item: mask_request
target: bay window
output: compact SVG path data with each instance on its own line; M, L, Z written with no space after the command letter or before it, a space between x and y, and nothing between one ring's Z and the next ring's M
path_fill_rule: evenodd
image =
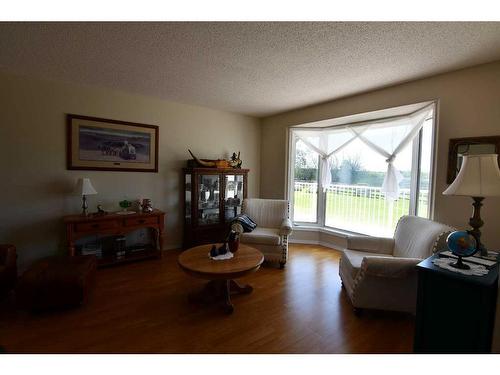
M434 103L425 103L414 109L416 105L410 106L414 111L394 116L377 117L362 121L351 122L330 126L328 121L317 124L308 124L291 128L290 135L289 192L293 219L296 225L317 226L370 235L392 236L396 223L401 216L407 214L430 217L432 202L431 190L434 143Z

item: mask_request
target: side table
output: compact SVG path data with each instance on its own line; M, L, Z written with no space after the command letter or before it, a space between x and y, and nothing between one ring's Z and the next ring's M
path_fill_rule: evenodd
M498 278L498 264L489 270L488 275L478 276L464 275L440 268L431 262L440 255L435 255L426 259L417 265L418 279L418 287L414 347L414 351L418 353L486 353L491 352L492 339L497 300Z
M106 235L111 236L124 235L132 231L143 228L149 228L153 231L154 247L125 256L119 259L110 257L104 257L98 260L98 265L102 266L148 258L161 258L164 239L164 221L165 213L159 210L155 210L150 213L136 213L124 215L114 213L100 216L92 216L72 215L63 217L66 228L68 254L72 256L76 255L75 244L76 240L83 237L93 235Z

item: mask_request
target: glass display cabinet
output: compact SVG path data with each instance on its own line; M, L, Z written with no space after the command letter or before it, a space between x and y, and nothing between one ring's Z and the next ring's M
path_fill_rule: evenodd
M185 168L183 181L184 185L184 215L185 219L183 248L187 248L206 243L222 242L228 233L230 223L234 217L241 213L243 199L247 197L247 183L248 169L218 168Z

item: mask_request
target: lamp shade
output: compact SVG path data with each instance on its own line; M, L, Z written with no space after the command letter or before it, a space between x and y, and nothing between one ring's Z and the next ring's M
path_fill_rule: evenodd
M457 176L453 182L443 193L445 195L455 195L477 197L500 196L500 171L498 163L498 154L479 154L477 155L467 155L463 157L463 162L460 170Z
M92 185L90 179L88 178L80 178L77 183L76 188L76 193L79 195L92 195L97 194L97 192Z

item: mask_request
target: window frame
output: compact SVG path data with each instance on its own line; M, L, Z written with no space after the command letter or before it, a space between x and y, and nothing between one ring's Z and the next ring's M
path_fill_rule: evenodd
M318 155L318 183L316 222L303 222L294 220L294 200L295 188L294 190L296 144L298 140L295 134L294 130L300 129L300 126L293 126L288 128L288 173L286 174L287 182L287 197L290 203L290 217L294 225L301 227L310 227L334 232L359 234L369 236L368 234L357 232L342 228L328 226L325 224L326 220L326 194L323 190L321 174L323 159ZM410 198L409 215L413 215L417 216L419 201L420 181L422 157L422 146L423 126L412 142L412 159L410 187ZM431 120L431 149L429 177L429 191L427 213L427 217L432 220L434 216L435 178L437 146L438 108L437 101L432 101L433 111L432 117L425 120ZM348 123L337 126L340 127L351 124ZM373 121L378 120L375 117Z

